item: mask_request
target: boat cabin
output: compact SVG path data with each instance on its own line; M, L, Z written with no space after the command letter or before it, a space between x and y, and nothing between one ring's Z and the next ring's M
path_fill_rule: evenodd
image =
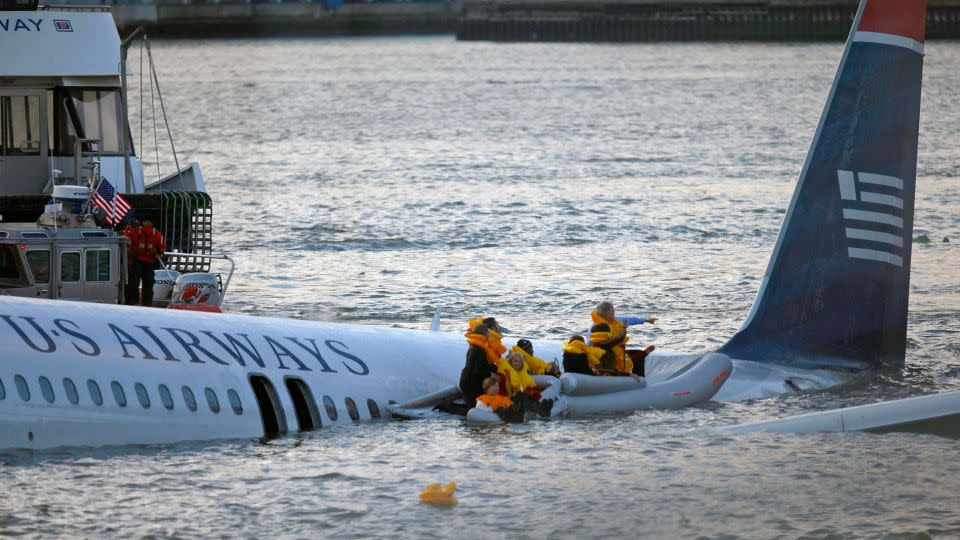
M54 184L90 185L92 178L100 174L122 193L143 193L149 191L204 191L202 176L196 163L150 185L145 184L143 167L135 152L125 105L127 76L126 43L122 43L108 6L36 6L24 1L0 0L0 92L0 196L50 193Z
M52 229L29 223L0 223L0 291L8 295L119 304L122 298L126 272L127 239L110 230L97 227L91 220L88 226Z

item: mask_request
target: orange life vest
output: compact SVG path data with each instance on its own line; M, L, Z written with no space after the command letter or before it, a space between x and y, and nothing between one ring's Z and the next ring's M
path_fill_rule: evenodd
M149 263L153 262L156 258L156 256L162 254L165 250L165 245L163 237L159 230L154 228L149 234L142 229L138 231L133 231L127 236L131 239L130 252L133 259Z

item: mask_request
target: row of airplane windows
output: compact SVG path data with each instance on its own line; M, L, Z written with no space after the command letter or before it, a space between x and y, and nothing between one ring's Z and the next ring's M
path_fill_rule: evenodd
M14 378L14 384L21 400L28 403L31 399L31 390L24 375L16 374ZM43 399L49 403L55 403L56 397L52 383L46 376L39 376L38 382ZM75 406L79 403L80 395L72 379L65 377L62 382L64 392L68 401ZM102 406L104 402L100 386L94 379L88 379L87 388L91 402L97 406ZM118 381L112 381L110 387L116 404L121 407L126 407L128 402L124 388ZM217 392L210 387L206 387L203 392L209 409L216 414L220 412L221 408ZM184 384L181 389L184 405L192 412L198 411L198 404L193 390ZM173 397L167 385L159 383L157 390L163 407L168 410L174 410ZM145 409L151 408L151 399L145 386L138 382L133 386L140 405ZM243 406L238 393L233 389L227 389L227 395L232 411L238 415L243 415ZM322 400L329 419L335 422L339 416L338 410L332 397L324 395ZM359 421L360 417L358 409L353 399L346 397L345 402L348 415L354 421ZM378 405L373 399L367 399L367 406L372 419L380 419L381 415ZM0 378L0 400L6 400L6 388Z
M14 376L14 385L21 400L28 403L33 396L25 376L18 374ZM42 398L49 403L54 403L56 399L53 385L47 376L39 376L38 381ZM80 397L77 387L71 378L65 377L62 382L64 392L69 403L75 405L79 404ZM102 406L104 401L100 386L94 379L88 379L86 385L90 400L95 406ZM126 407L128 402L125 390L118 381L112 381L110 387L116 404L121 407ZM203 392L209 409L214 413L220 413L221 407L217 393L211 387L206 387ZM174 410L174 400L167 385L159 383L157 390L163 407L168 410ZM134 384L134 390L140 405L145 409L151 408L151 399L145 386L140 382ZM194 412L198 410L198 404L193 390L188 386L182 386L181 391L184 403L188 410ZM238 393L232 389L227 389L227 395L232 411L238 415L243 414L243 406ZM6 399L6 388L0 378L0 400Z

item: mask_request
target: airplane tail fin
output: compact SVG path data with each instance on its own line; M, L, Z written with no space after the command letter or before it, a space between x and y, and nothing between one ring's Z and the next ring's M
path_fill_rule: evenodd
M903 363L905 347L925 24L927 0L862 0L836 75L754 305L739 331L719 350L733 358L800 365L867 367Z

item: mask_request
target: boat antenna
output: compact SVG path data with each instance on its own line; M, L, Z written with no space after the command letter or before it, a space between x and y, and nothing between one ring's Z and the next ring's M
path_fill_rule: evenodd
M153 58L149 40L146 34L144 34L144 43L145 43L153 81L157 91L157 95L163 117L171 148L181 189L185 191L185 186L183 181L181 168L180 167L168 119L166 114L158 79L156 73L155 64Z
M157 133L156 110L154 99L155 96L154 91L154 82L153 73L151 69L150 78L151 106L151 116L153 132L153 138L155 153L155 163L157 171L157 181L160 182L162 178L160 164L158 138ZM146 38L144 38L144 43L146 43Z
M139 26L121 42L121 59L120 63L122 114L123 120L122 125L123 133L121 137L121 149L124 160L124 189L128 192L132 191L130 179L131 175L129 159L131 151L128 136L130 136L129 127L129 120L127 108L128 101L127 88L127 54L130 45L137 35L143 31L143 27Z
M139 124L140 124L138 145L142 152L144 151L143 142L143 133L145 121L144 118L144 90L143 85L144 79L143 75L144 57L143 53L144 51L143 41L141 38L139 45L139 69L138 73L139 77L139 103L140 107Z

